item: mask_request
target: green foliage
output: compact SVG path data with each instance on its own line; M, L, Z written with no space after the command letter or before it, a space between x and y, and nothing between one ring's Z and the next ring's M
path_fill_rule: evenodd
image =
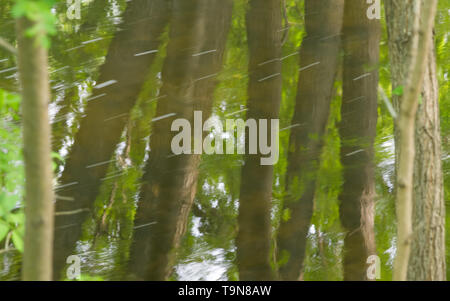
M324 146L317 178L315 197L314 211L308 236L306 255L304 266L304 280L342 280L342 273L341 257L343 242L343 235L339 218L339 204L338 197L341 191L342 179L342 168L340 160L340 147L341 143L337 125L340 120L342 88L338 82L336 96L331 105L330 115L326 134L324 138Z
M438 1L438 13L436 23L436 46L439 86L439 94L441 125L443 159L444 181L444 199L446 203L446 253L447 266L449 266L450 258L450 173L450 83L449 79L450 75L450 34L449 30L450 26L450 1ZM447 279L450 279L450 269L447 267Z
M50 47L50 41L49 36L56 34L56 19L55 15L51 12L52 7L55 3L55 0L16 0L16 3L12 10L12 14L14 18L18 18L25 17L30 20L34 22L34 25L26 31L26 35L30 37L36 37L43 47L48 48Z
M53 34L50 52L51 82L72 87L65 89L55 89L52 102L62 115L71 114L75 116L70 124L64 118L53 125L53 136L64 142L64 147L55 147L52 159L62 163L64 151L70 144L82 118L87 95L98 75L98 69L107 53L109 40L117 27L117 17L127 5L127 1L91 1L81 20L67 20L66 15L66 1L46 0L2 0L0 5L1 35L12 43L14 39L14 22L9 16L28 18L36 23L26 34L42 36L42 44L48 48ZM122 176L105 181L102 185L91 220L85 224L83 237L76 250L87 251L86 266L80 280L103 280L122 276L104 274L121 267L127 260L139 185L151 131L150 121L155 111L155 102L148 104L147 100L157 97L161 86L159 72L164 59L164 50L160 48L159 57L130 116L131 120L121 139L121 144L131 143L130 152L113 155L123 159L123 163L112 162L107 171L111 173L127 171ZM242 155L216 156L202 156L196 199L189 219L188 230L178 251L173 280L179 279L179 268L192 267L204 277L212 266L225 269L220 279L239 280L234 239L237 232L237 213ZM315 210L308 238L304 275L304 280L341 280L343 232L340 226L338 200L342 180L340 158L340 140L336 125L339 121L341 89L338 85L336 98L332 106L316 189ZM390 280L396 241L395 201L393 196L394 158L392 145L393 135L393 110L388 98L403 95L403 87L391 87L390 71L386 31L384 26L379 65L380 89L386 92L386 99L380 99L376 144L376 189L377 195L375 225L377 253L381 260L381 280ZM0 90L0 250L7 242L19 250L23 249L23 233L24 217L22 206L24 179L19 110L20 96ZM215 92L214 113L223 120L227 114L244 109L247 97L248 57L245 18L248 0L235 0L231 30L228 38L223 70L218 77L219 85ZM450 26L449 1L439 1L439 11L436 26L436 49L438 64L445 187L445 199L450 220L450 144L450 73ZM286 0L290 29L282 51L283 77L282 105L280 111L280 128L288 127L291 122L297 91L299 50L304 36L303 12L304 1ZM280 210L285 188L289 131L285 130L280 133L280 160L274 167L273 202L273 239L277 234L276 230L280 220L287 220L292 217L288 210ZM447 225L447 262L450 262L450 221ZM13 68L14 59L9 56L0 69ZM302 193L301 178L291 187L296 194ZM276 264L282 265L288 260L289 254L282 253ZM78 48L83 42L99 37L104 39ZM245 111L232 117L245 118ZM7 81L6 77L0 77L2 85ZM0 51L0 60L6 58ZM58 19L58 36L55 30ZM165 33L164 44L169 39ZM197 269L205 264L207 268ZM12 1L15 5L11 11Z
M23 160L21 150L21 137L19 109L20 99L18 95L6 92L0 89L0 192L0 242L4 240L7 248L11 238L14 245L19 251L23 251L23 243L24 217L23 210L20 206L23 194L24 180Z
M404 92L404 88L403 86L399 86L395 88L392 92L393 95L402 96Z
M79 279L67 280L69 279L64 279L64 281L104 281L105 279L103 277L99 276L92 275L83 273L81 273Z

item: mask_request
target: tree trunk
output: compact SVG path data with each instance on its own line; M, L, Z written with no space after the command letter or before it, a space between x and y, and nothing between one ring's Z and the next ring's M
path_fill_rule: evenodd
M303 41L300 52L300 67L296 104L293 118L291 124L286 180L286 195L284 199L283 209L290 211L290 219L286 221L282 220L280 226L277 243L277 259L283 261L279 269L280 279L285 280L298 280L300 276L305 254L307 236L313 211L314 197L316 185L317 173L320 163L320 156L323 144L323 138L328 120L330 107L337 70L340 45L340 37L344 7L344 0L305 0L305 16L306 36ZM299 187L303 188L299 193Z
M277 119L279 114L282 81L281 76L281 30L282 26L281 7L281 0L250 0L247 15L247 29L249 52L249 68L248 98L247 105L248 109L247 118L256 120L267 119L269 124L267 136L273 130L270 126L270 119ZM239 229L236 241L237 249L237 261L240 280L270 280L274 277L270 263L271 243L271 218L270 213L272 202L273 165L261 165L260 159L263 155L259 153L254 155L249 154L245 155L245 162L242 168L238 221ZM249 133L246 133L246 149L248 150Z
M443 195L443 179L441 161L441 143L438 96L438 87L436 75L436 59L434 47L434 38L430 34L428 43L431 44L431 51L423 58L426 64L423 82L421 97L415 118L415 132L411 134L415 144L415 153L413 176L412 209L412 222L411 255L409 261L407 275L408 280L446 280L445 255L445 207ZM385 3L393 88L406 85L411 64L413 63L412 52L417 45L419 37L414 35L414 30L419 21L415 9L420 3L416 1L399 1L393 0ZM396 155L398 162L402 146L401 141L402 133L397 124L396 129ZM402 101L399 96L393 95L394 105L399 113ZM410 82L416 86L419 84Z
M51 133L48 114L48 106L50 99L50 92L46 49L40 44L39 35L32 37L26 36L26 32L34 23L25 18L21 18L17 21L18 51L18 56L20 79L22 90L22 97L25 173L25 214L26 220L22 276L22 280L52 280L52 252L54 215L53 200L53 176L51 158Z
M437 280L446 281L445 244L445 209L441 155L441 140L438 83L436 73L436 56L433 48L429 55L422 92L422 101L419 105L416 117L416 130L415 135L416 155L414 166L413 222L414 237L412 241L411 252L408 268L408 280Z
M129 114L138 98L142 86L147 79L152 63L156 56L156 52L135 56L153 50L157 50L160 45L160 38L166 27L170 13L169 2L165 0L136 0L129 3L124 14L124 22L118 26L123 29L118 31L109 48L105 63L101 66L98 84L116 82L101 88L95 88L86 107L86 116L81 122L79 131L76 135L63 172L60 180L61 188L57 190L58 195L71 199L59 199L56 203L56 212L74 212L73 214L56 216L55 223L54 266L54 275L57 280L66 262L66 258L70 255L82 233L82 225L92 209L112 156L119 142L125 126L129 119Z
M369 20L366 15L367 6L365 0L354 0L345 2L343 33L344 62L343 73L343 92L341 112L341 122L339 126L339 130L341 141L341 159L344 183L339 197L340 205L340 219L343 227L346 231L344 242L344 258L343 262L344 274L344 280L366 280L367 257L376 253L374 229L375 205L374 153L374 140L376 135L377 113L377 101L379 50L381 28L378 20Z
M227 35L231 20L232 0L174 0L173 13L166 56L162 73L163 86L161 90L156 113L157 117L176 114L172 117L153 122L149 156L145 169L135 220L135 230L131 247L129 269L133 280L166 280L170 276L175 252L186 229L189 215L196 192L200 154L187 154L173 155L170 142L177 133L170 130L173 119L186 118L193 125L194 111L201 111L204 122L211 114L215 88L217 83L216 74L221 70ZM216 50L212 53L200 55L196 54L212 50Z

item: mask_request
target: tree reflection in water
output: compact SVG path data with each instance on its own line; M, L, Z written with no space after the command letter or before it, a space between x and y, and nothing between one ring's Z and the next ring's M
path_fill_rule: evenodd
M391 82L383 70L387 64L387 48L381 35L381 22L366 18L367 1L321 0L249 0L152 0L114 1L98 0L83 8L80 20L64 20L65 27L52 42L50 57L53 99L50 106L53 126L53 149L64 159L57 162L58 168L54 253L54 279L65 279L68 255L78 255L82 260L82 279L127 280L270 280L366 280L367 256L375 254L381 257L383 279L390 279L395 238L395 219L391 185L393 181L392 120L387 110L377 105L379 87L389 91ZM266 154L188 154L174 155L171 148L172 139L177 133L170 128L174 119L185 118L193 124L194 111L202 111L203 121L212 115L224 119L280 119L280 159L276 165L260 165L260 158ZM21 254L8 252L1 255L0 278L18 279ZM8 10L11 0L0 3L0 35L10 39ZM18 89L10 72L0 73L0 88L11 91ZM12 68L11 62L2 62L3 53L0 49L0 70ZM64 15L66 7L62 1L55 12Z

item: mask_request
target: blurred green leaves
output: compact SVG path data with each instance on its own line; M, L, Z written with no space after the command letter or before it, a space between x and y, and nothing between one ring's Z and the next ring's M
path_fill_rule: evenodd
M18 18L25 17L35 24L26 31L26 35L29 37L37 37L38 42L45 48L50 48L50 40L49 36L56 34L56 16L52 12L52 7L56 0L17 0L12 10L12 14L14 18Z
M22 143L21 139L20 120L19 110L20 104L20 95L9 93L0 89L0 186L0 242L5 241L5 248L9 247L10 238L14 245L19 251L23 251L24 214L20 204L23 195L24 179L23 161L21 147Z

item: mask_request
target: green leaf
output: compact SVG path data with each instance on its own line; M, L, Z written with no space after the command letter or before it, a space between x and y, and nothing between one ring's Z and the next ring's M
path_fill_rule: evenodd
M59 159L57 160L63 161L64 159L59 153L55 152L51 152L51 158L54 159Z
M26 36L30 37L34 36L38 37L37 42L41 44L42 47L49 48L50 44L50 40L48 36L55 35L57 31L55 26L56 22L56 18L51 9L55 2L54 0L43 0L39 1L25 0L16 0L16 3L12 9L12 17L17 18L25 17L30 20L34 22L34 25L26 30Z
M9 196L4 192L0 192L0 216L4 216L8 214L16 205L16 201L14 197Z
M1 221L0 222L0 241L1 241L5 238L9 231L10 230L8 225L5 223Z
M23 226L25 221L25 216L23 212L24 211L20 211L16 213L12 213L7 217L8 221L15 225L19 226L17 227L19 228Z
M12 234L12 240L15 247L19 252L23 253L24 249L24 243L23 238L18 231L13 231Z
M285 223L286 222L290 220L291 216L291 212L289 208L286 208L283 210L282 219Z
M399 86L395 88L392 92L392 94L398 96L402 96L404 92L404 88L403 86Z

